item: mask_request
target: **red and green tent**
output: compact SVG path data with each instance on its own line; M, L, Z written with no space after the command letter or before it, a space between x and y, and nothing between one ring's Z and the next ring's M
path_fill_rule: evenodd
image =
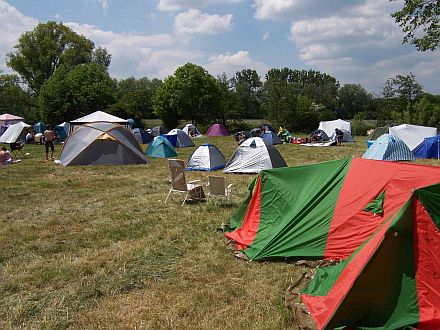
M312 259L341 259L338 265L318 269L316 276L303 291L301 299L307 306L319 329L331 329L337 327L380 329L398 329L408 327L420 329L440 329L440 167L436 167L356 159L347 159L304 166L264 171L252 183L246 200L230 222L237 229L225 235L237 242L237 248L242 249L250 259L258 260L273 257L304 257Z
M262 171L250 185L247 196L230 221L231 231L224 234L235 242L237 249L242 250L250 260L259 260L276 257L305 257L311 259L346 259L382 225L396 216L413 192L413 190L440 182L440 167L427 166L352 158L301 166L275 169Z

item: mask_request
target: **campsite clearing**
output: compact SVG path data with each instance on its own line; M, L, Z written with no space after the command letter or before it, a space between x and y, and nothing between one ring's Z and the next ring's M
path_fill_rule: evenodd
M234 183L234 191L230 202L189 202L183 207L181 196L173 196L167 206L164 201L169 189L167 159L151 158L149 165L111 166L77 166L65 167L52 163L44 163L44 145L26 145L24 151L30 155L19 163L0 168L3 186L0 192L3 210L0 229L0 328L134 328L233 328L248 329L287 328L292 326L291 314L284 304L285 292L289 285L298 279L305 269L290 261L246 262L234 257L222 234L215 230L220 224L229 222L231 215L243 198L248 185L255 175L213 173L226 176L228 183ZM355 143L345 144L340 147L316 148L304 148L297 145L282 145L276 146L289 166L354 156L361 157L366 149L365 138L357 137ZM195 147L177 150L178 157L186 161L198 145L211 142L220 149L228 160L238 146L232 136L194 139ZM208 172L187 172L187 180L199 179L206 185ZM417 163L439 166L438 161L421 159ZM57 156L62 146L56 145Z

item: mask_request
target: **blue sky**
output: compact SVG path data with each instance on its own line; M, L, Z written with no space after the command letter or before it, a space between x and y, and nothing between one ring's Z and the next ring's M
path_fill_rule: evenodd
M132 76L138 77L163 78L173 73L178 66L191 62L202 66L215 76L224 72L229 76L242 69L248 68L257 70L262 78L269 68L313 69L333 75L342 85L348 83L359 83L378 96L386 79L395 75L413 72L426 91L440 95L440 51L420 53L413 46L401 44L403 34L389 15L403 5L401 1L391 2L384 0L162 0L0 0L0 22L3 31L0 35L0 70L10 72L5 63L5 54L11 51L22 33L33 28L36 24L50 20L61 21L90 39L98 46L106 47L112 55L112 63L109 70L113 77L120 79Z

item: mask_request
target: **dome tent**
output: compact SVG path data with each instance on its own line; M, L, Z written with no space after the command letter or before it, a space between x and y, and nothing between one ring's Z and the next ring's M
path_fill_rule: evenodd
M55 126L54 131L57 134L59 142L62 142L66 140L69 134L70 130L70 124L67 122L63 122L62 124Z
M394 126L389 128L389 133L395 136L397 136L409 147L411 151L415 149L419 144L423 142L424 138L435 136L437 135L437 128L435 127L417 126L419 125L401 124L403 125Z
M328 135L326 136L331 136L334 132L336 128L340 128L339 129L348 131L351 135L351 123L340 119L336 119L338 120L328 121L321 121L319 125L318 129L322 130Z
M146 151L146 155L151 157L162 158L166 158L178 156L175 149L168 139L162 136L157 136L159 137L155 137L153 141L149 146Z
M343 133L344 134L343 137L342 142L355 142L354 138L353 137L350 132L344 129L340 129ZM333 133L330 138L331 141L336 141L336 132L333 132Z
M151 142L153 139L150 134L149 134L142 128L132 128L131 131L140 144L146 144L151 143Z
M261 138L257 137L246 139L239 147L238 147L226 165L223 173L258 173L262 170L288 166L278 151L273 145L267 145Z
M209 127L206 133L207 136L228 136L230 135L228 131L224 125L220 124L213 124L213 125Z
M408 147L399 137L388 134L383 134L375 141L365 153L361 158L368 159L378 160L395 161L415 161L415 158Z
M182 127L182 131L188 135L189 137L191 133L190 132L192 131L194 136L198 136L202 134L200 132L199 130L195 125L191 124L187 124L183 129Z
M212 171L224 168L226 161L222 153L215 145L209 144L203 144L196 149L192 154L189 159L187 165L186 170Z
M36 133L44 133L44 132L46 129L46 124L42 122L39 122L33 125L33 129L35 132Z
M195 145L194 144L190 137L180 129L173 129L164 136L175 136L176 140L176 147L181 148L188 147L192 147Z
M282 142L280 138L275 132L269 130L262 134L261 133L261 137L266 143L271 144L281 144Z
M116 123L99 122L75 126L65 143L61 151L60 158L60 163L65 166L74 165L112 165L135 164L145 164L148 162L143 153L141 147L131 132L124 127Z
M167 134L169 131L165 127L161 126L156 126L151 129L151 133L150 134L154 137L161 136L159 135Z
M413 153L416 158L423 158L440 159L440 135L439 135L427 138L413 150Z

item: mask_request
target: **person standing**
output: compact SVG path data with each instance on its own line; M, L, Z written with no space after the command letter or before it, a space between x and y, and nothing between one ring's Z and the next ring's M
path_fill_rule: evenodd
M337 145L340 146L341 146L341 145L344 135L343 131L338 128L335 129L335 130Z
M50 124L46 126L46 129L43 134L44 135L45 143L44 141L45 146L46 156L46 162L48 161L49 149L51 150L51 154L50 159L53 160L54 160L53 156L54 152L54 140L56 137L56 136Z

